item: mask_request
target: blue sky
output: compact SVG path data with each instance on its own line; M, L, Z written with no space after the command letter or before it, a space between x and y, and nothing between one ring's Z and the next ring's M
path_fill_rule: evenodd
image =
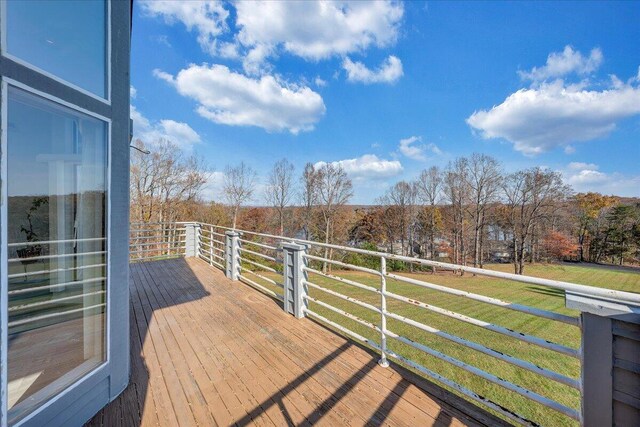
M306 162L339 162L354 180L354 203L370 203L399 179L413 179L424 168L434 165L444 166L454 157L479 152L495 156L507 171L538 165L560 171L576 191L595 191L640 197L640 2L564 2L508 3L452 2L300 3L152 2L134 1L131 80L135 135L149 142L161 137L169 138L186 152L196 153L214 170L205 197L217 199L224 166L245 161L264 179L274 162L286 156L299 173ZM259 192L254 202L262 202Z

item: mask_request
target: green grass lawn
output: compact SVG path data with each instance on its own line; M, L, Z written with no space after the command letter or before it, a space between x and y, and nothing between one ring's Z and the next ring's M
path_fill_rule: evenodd
M387 286L389 291L420 301L577 349L580 344L580 330L574 326L451 295L388 279ZM402 302L388 298L388 310L446 332L475 342L573 378L579 378L580 372L579 360L530 344ZM387 329L399 334L568 406L578 409L580 400L577 390L395 320L388 319ZM575 421L563 415L402 343L389 338L388 343L390 349L541 425L578 425ZM543 287L467 274L461 276L448 272L435 273L401 273L421 280L525 305L574 316L580 313L565 308L564 292ZM640 274L581 265L539 265L526 265L525 271L527 275L640 293ZM311 273L308 280L318 285L378 306L379 295ZM376 324L380 323L379 314L313 288L308 292L313 297ZM378 333L354 321L311 302L310 309L378 343L380 339ZM367 273L339 270L335 270L331 273L378 289L381 279ZM511 272L511 265L490 265L486 268ZM277 289L262 280L250 277L270 289Z

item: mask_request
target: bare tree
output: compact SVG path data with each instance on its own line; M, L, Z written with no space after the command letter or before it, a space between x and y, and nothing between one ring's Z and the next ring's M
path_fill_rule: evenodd
M276 209L278 216L280 235L284 235L285 223L285 210L289 205L293 196L293 180L294 166L285 159L282 159L274 164L269 176L266 191L266 200Z
M313 211L318 201L318 188L319 174L312 163L307 163L304 168L301 180L301 199L303 207L303 228L305 239L309 240L311 236L310 228L313 215Z
M145 144L138 139L134 145L141 150L134 151L131 159L130 190L132 220L146 222L152 221L163 222L177 221L184 212L186 205L197 203L201 192L208 179L209 175L202 161L194 156L186 157L170 141L164 140L155 141L149 148L151 153L145 154Z
M452 214L452 224L453 256L455 263L459 264L466 265L465 224L465 207L469 200L468 175L468 159L462 157L449 164L445 173L444 181L445 193L451 204Z
M513 246L514 268L516 274L523 274L526 251L526 247L531 241L531 235L534 227L540 220L553 213L558 202L565 200L572 190L564 184L559 173L538 168L533 168L523 171L519 171L508 176L504 181L503 188L507 212L507 220L510 227Z
M257 176L255 171L250 167L241 162L240 164L234 167L226 166L223 186L223 190L226 200L232 211L232 228L236 228L238 212L241 206L252 199L255 189L257 181Z
M500 184L501 173L498 161L491 157L483 154L474 153L469 160L468 166L467 183L470 193L470 202L468 206L473 222L473 250L474 256L473 267L482 267L483 259L482 255L483 245L483 238L486 222L486 213L488 205L497 200Z
M443 178L442 179L443 172L436 166L422 171L416 183L417 198L423 203L427 204L430 208L428 212L429 230L430 258L434 260L436 252L435 243L437 204L442 196Z
M323 220L325 243L329 243L332 239L333 225L334 219L340 208L346 204L353 197L352 184L346 173L340 165L336 165L329 163L325 163L318 169L317 184L317 193L319 205ZM325 247L325 258L330 258L332 251ZM323 272L327 272L327 263L323 263Z

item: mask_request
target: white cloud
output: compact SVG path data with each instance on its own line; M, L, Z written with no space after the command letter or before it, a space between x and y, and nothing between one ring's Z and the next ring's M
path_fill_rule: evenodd
M597 165L592 163L578 162L572 162L568 164L568 169L573 170L583 170L588 169L595 170L599 169Z
M375 71L368 68L361 62L353 62L350 58L345 58L342 65L347 74L348 81L353 82L359 82L367 84L378 83L395 83L403 74L403 69L401 60L391 54Z
M185 123L167 119L164 119L159 122L160 129L162 129L163 133L174 139L178 141L185 141L190 144L200 142L200 136L190 126Z
M502 138L512 142L516 150L528 155L533 155L548 151L556 147L563 147L571 153L572 148L565 148L570 144L591 140L607 136L616 128L616 123L628 117L640 114L640 88L630 83L602 90L589 90L579 85L568 85L559 79L554 82L542 84L537 88L522 89L510 95L500 104L488 110L475 111L466 121L473 128L485 139Z
M150 40L155 42L156 43L163 45L169 48L173 47L172 46L170 42L167 35L156 35L150 37Z
M402 4L394 1L330 2L317 1L297 2L277 2L271 1L249 2L240 2L236 4L237 14L237 25L240 29L237 38L242 45L251 50L257 48L270 53L278 47L287 52L306 59L315 61L362 51L372 46L383 47L395 43L398 35L398 28L404 12Z
M141 2L143 12L148 16L161 17L169 24L181 21L189 31L194 31L203 50L214 56L243 59L245 71L249 73L262 73L270 69L264 64L268 58L284 52L309 60L316 61L363 51L371 47L388 47L396 42L404 10L402 3L393 0L348 2L344 1L331 2L319 1L291 2L265 1L244 1L228 4L218 1L197 2L193 1L155 1L145 0ZM235 26L239 31L232 35L227 23L231 7L235 8Z
M603 56L602 51L598 48L592 49L588 57L583 56L581 52L574 50L571 46L567 45L562 52L552 52L548 57L545 65L541 67L534 67L530 72L518 71L521 78L537 82L547 80L547 79L561 77L573 73L580 75L586 75L595 71L601 64L603 60Z
M222 1L215 0L193 1L155 0L141 0L140 4L143 12L149 16L158 17L162 17L167 24L172 25L179 21L185 25L188 31L194 31L198 34L197 38L199 43L203 50L211 54L217 54L217 42L216 37L220 35L228 29L226 22L230 12L224 8Z
M216 123L237 126L257 126L269 131L288 131L294 134L299 132L312 130L326 110L322 97L308 87L290 84L270 75L266 75L255 79L232 71L222 65L192 65L180 71L175 77L163 71L155 70L154 75L174 85L181 95L192 98L198 102L197 112L202 116Z
M137 91L135 87L134 86L130 86L130 97L131 99L135 99L137 95Z
M315 85L318 87L325 87L327 84L327 82L318 76L316 76L316 78L314 80Z
M590 163L572 162L561 172L566 183L572 186L575 191L580 192L586 192L591 191L622 196L635 197L640 196L640 175L634 176L629 176L618 173L607 173L600 171L598 165Z
M135 106L131 106L130 116L133 121L133 126L134 138L142 140L146 144L152 145L162 139L170 141L177 146L184 149L188 149L194 144L201 142L201 138L199 134L191 128L188 124L168 119L164 119L153 123L138 111Z
M402 172L403 168L401 164L398 160L389 160L381 159L373 154L366 154L360 157L331 162L332 164L341 166L349 176L356 180L363 179L373 179L386 178L396 176ZM317 169L327 163L321 161L314 165Z
M202 190L201 195L204 200L209 201L215 201L219 202L222 201L223 195L224 178L225 176L224 172L218 171L214 171L210 173L206 183Z
M400 140L398 148L401 154L414 160L423 161L427 160L427 152L437 155L441 155L442 151L434 143L422 144L415 144L421 142L422 138L418 136L413 136Z

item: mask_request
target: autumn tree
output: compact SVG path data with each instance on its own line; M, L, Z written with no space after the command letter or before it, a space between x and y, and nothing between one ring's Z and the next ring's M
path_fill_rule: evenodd
M578 252L578 246L574 241L570 235L559 231L552 231L547 233L543 240L543 246L547 257L557 260L564 260L572 258L576 256Z
M233 167L229 166L225 167L225 172L223 186L223 192L226 200L231 209L232 215L232 228L236 228L237 219L240 207L252 199L257 182L257 174L251 167L242 162L238 165Z
M283 159L275 163L269 175L266 191L266 198L268 203L274 207L278 216L279 234L283 237L285 229L285 211L290 204L294 195L293 178L294 166L285 159Z
M209 177L209 173L202 161L193 155L187 156L171 142L167 140L159 140L149 145L140 140L136 140L135 145L137 149L132 152L130 171L130 198L132 208L130 212L132 221L151 222L173 222L192 214L195 204L199 202L201 193Z
M364 243L368 243L376 245L384 239L384 227L382 221L383 208L378 207L363 209L357 209L355 213L356 219L349 232L349 240L357 244Z
M243 209L238 218L238 225L241 230L252 231L252 232L263 233L267 227L268 219L268 209L264 207L251 207L253 208Z
M609 208L616 204L617 198L593 192L581 193L575 195L574 199L576 206L576 212L575 217L576 221L579 250L579 261L584 262L587 243L591 239L596 238L600 235L604 221L604 212ZM589 259L596 261L597 251L588 251Z

